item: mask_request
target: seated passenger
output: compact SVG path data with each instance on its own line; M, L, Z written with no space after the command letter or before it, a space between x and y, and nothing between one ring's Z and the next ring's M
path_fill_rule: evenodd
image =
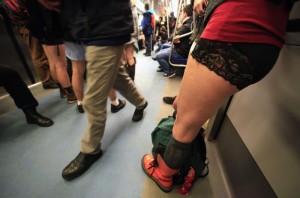
M16 105L19 109L22 109L26 117L26 120L28 124L36 124L43 127L48 127L54 124L52 120L41 115L36 111L36 107L38 106L38 102L37 101L32 94L23 80L17 72L11 69L6 67L0 66L0 86L4 86L5 89L10 95L13 99Z
M162 26L160 29L158 36L158 47L155 51L155 53L158 53L161 49L163 45L163 44L167 43L168 39L168 37L167 30L165 26Z
M138 42L138 46L140 51L141 50L145 49L145 37L142 31L139 31Z
M182 22L182 26L175 32L174 43L174 47L165 49L162 49L157 53L156 58L160 65L160 67L163 71L164 72L163 76L167 78L170 78L176 75L174 69L170 66L169 61L170 52L171 54L173 59L176 58L187 58L191 46L190 42L189 37L184 37L179 39L178 36L185 34L191 31L191 27L193 19L192 18L193 11L192 9L192 5L188 4L190 5L185 6L183 10L183 13L181 17Z

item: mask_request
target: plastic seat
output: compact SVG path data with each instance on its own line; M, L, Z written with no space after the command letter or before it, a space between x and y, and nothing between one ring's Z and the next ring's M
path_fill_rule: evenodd
M187 58L173 58L170 60L172 64L176 64L185 65L187 64Z

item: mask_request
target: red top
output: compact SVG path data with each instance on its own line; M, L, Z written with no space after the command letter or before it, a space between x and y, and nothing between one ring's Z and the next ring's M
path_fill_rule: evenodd
M203 33L202 32L201 38L220 41L229 42L256 43L272 44L281 48L284 42L283 38L286 28L287 21L289 16L289 11L285 9L284 2L280 5L272 3L271 1L265 0L227 0L218 6L213 12Z

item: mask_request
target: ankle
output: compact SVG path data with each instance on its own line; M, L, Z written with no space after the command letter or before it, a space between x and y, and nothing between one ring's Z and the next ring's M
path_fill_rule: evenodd
M116 99L112 101L111 100L111 104L115 106L118 106L119 105L119 101L120 100Z
M131 57L133 58L128 59L127 63L129 67L130 66L134 66L136 63L136 58L135 57Z
M172 136L168 145L167 146L165 153L163 157L163 158L165 162L169 167L173 169L177 169L182 167L187 163L190 158L192 149L192 142L188 143L179 142Z
M24 108L22 109L25 115L36 114L37 113L36 108L37 107L27 107L29 108Z

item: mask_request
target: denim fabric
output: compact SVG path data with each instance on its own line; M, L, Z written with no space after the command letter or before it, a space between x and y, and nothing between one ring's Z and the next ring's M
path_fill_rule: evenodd
M64 44L65 44L65 48L66 56L71 60L80 61L84 61L85 59L85 46L82 44L75 43L73 42L65 41Z
M150 54L152 50L151 51L152 45L152 35L148 36L145 35L145 39L146 51L147 54Z
M171 50L172 50L171 57L171 59L176 58L185 58L179 54L175 49L170 47L168 48L164 48L165 45L163 45L162 49L157 53L156 58L159 63L161 67L164 72L169 74L173 72L175 70L170 66L169 62L169 58Z

